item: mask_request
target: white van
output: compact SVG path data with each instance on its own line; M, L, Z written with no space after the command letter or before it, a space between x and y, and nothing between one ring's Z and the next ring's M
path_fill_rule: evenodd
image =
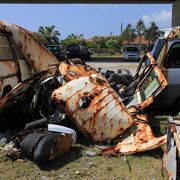
M124 56L124 60L140 60L140 52L137 46L127 46L125 47Z

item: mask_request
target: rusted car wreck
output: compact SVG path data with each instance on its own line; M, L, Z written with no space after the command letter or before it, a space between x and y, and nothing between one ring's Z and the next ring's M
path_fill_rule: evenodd
M167 136L155 137L148 123L147 116L145 112L146 109L166 86L167 82L150 53L145 56L140 64L134 77L127 73L123 74L123 69L118 72L113 72L107 71L103 73L90 67L83 62L77 59L69 60L59 63L53 55L34 38L31 32L15 25L12 25L5 22L1 22L1 33L8 37L8 41L11 47L15 49L16 58L0 60L2 71L5 66L11 69L4 69L5 73L11 71L13 72L5 75L1 74L1 88L0 113L0 132L4 134L8 134L8 141L13 141L19 150L27 156L33 158L39 163L43 163L41 152L42 149L48 149L46 156L47 161L54 159L69 149L76 138L76 133L71 129L65 129L55 126L51 124L61 125L68 124L63 122L67 121L76 126L87 139L95 143L104 142L116 142L116 144L102 150L101 154L105 155L110 154L132 154L153 149L165 144L167 140ZM49 132L54 132L49 139L45 139L37 151L37 144L26 145L31 142L28 138L33 138L38 132L38 137L49 136ZM148 63L144 69L141 68L144 58ZM33 147L31 152L26 152L29 146ZM18 56L17 49L24 58L22 59ZM56 132L60 135L57 138Z

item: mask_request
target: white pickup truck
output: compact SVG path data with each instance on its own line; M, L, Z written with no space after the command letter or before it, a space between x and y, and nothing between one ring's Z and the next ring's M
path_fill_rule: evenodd
M180 27L174 27L170 29L164 32L164 33L161 37L157 39L151 52L151 53L165 77L168 83L168 85L164 91L157 98L153 104L154 107L164 108L165 107L172 107L171 111L178 112L180 109ZM149 62L144 63L147 65L148 63Z

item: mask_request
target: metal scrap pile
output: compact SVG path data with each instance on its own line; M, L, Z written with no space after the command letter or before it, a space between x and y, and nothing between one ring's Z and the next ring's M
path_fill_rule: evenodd
M5 139L4 143L13 141L11 150L15 148L18 157L23 155L32 159L39 164L55 159L61 154L70 149L73 143L76 139L76 133L73 129L77 129L89 140L95 143L103 142L116 143L108 148L102 150L101 154L131 154L156 148L164 144L167 138L166 135L161 137L155 137L149 125L145 110L153 101L156 96L164 89L167 84L166 80L162 74L153 58L149 53L146 57L149 62L145 69L140 72L142 61L134 78L128 71L120 70L118 72L108 71L103 72L102 70L97 71L78 59L70 60L60 63L60 65L54 64L55 60L49 52L38 44L31 36L29 32L13 25L6 24L3 28L11 32L16 43L22 44L22 51L34 73L32 77L21 82L16 86L4 97L0 101L0 131ZM43 63L41 56L43 52L47 55L43 59L49 58L47 62ZM35 55L33 53L34 49L31 46L38 48ZM12 151L8 151L7 155L12 156ZM72 129L60 126L61 125L71 127Z
M62 125L72 122L84 135L88 139L94 142L112 142L119 139L119 144L103 150L101 154L130 154L157 148L166 142L166 136L155 138L149 125L146 115L143 110L152 99L151 95L147 101L127 108L122 101L127 101L127 97L122 98L123 94L117 90L117 84L113 90L108 80L112 80L111 76L107 78L99 72L83 63L76 60L68 61L60 63L59 70L53 71L48 70L40 73L34 77L24 81L18 85L0 101L0 117L1 121L0 132L7 134L7 129L9 132L9 141L13 141L16 147L23 155L33 159L38 163L42 163L54 159L70 148L73 142L72 134L75 138L75 131L71 130L70 133L61 127L57 130L53 130L49 128L48 124L55 124ZM45 149L47 154L42 153ZM161 84L165 83L163 79ZM121 83L122 87L126 85ZM126 136L127 138L120 140ZM35 138L37 141L33 142Z

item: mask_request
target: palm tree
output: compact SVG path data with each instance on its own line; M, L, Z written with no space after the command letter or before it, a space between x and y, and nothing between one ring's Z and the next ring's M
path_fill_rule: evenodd
M78 35L76 34L71 33L73 34L70 35L62 41L63 45L66 46L70 45L71 44L85 44L85 40L83 34Z
M94 35L93 40L97 45L98 48L106 48L106 38L102 36L95 36Z
M139 44L141 45L142 40L142 36L145 34L146 26L145 28L144 21L141 19L137 22L136 27L136 32L139 39Z
M145 35L146 39L149 40L149 44L153 43L159 34L158 29L159 31L159 28L156 24L155 22L151 22L150 25L150 27L146 30Z
M80 43L84 41L84 37L83 34L77 35L76 33L76 35L72 33L72 34L68 36L70 38L68 39L72 39L70 40L76 44Z
M122 34L122 39L127 41L128 44L136 38L135 30L132 26L131 24L128 24Z
M44 26L46 27L40 26L38 30L38 34L41 35L44 40L44 41L46 45L51 44L59 44L59 40L60 32L57 30L55 30L55 26L53 25L51 26Z

